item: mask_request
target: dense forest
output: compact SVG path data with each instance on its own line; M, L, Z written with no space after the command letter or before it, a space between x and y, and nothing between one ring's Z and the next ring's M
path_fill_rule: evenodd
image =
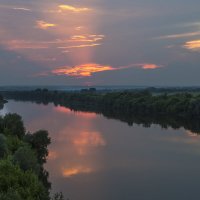
M109 92L101 93L103 92L97 92L93 89L89 90L84 90L77 92L67 92L49 91L46 89L37 89L33 91L10 91L1 93L8 99L13 99L23 101L31 101L44 104L53 103L57 106L58 105L68 107L75 111L81 110L82 111L92 111L98 113L100 113L109 118L115 118L128 123L130 126L134 123L141 124L148 127L152 124L160 124L164 128L170 127L177 128L183 127L197 133L200 133L200 95L197 93L193 94L188 92L174 93L165 93L159 94L151 93L149 90L137 91Z
M46 130L40 130L33 133L26 132L21 116L17 114L6 114L4 117L0 115L0 199L3 200L51 200L64 200L62 193L57 193L51 199L50 194L51 185L48 179L48 173L43 166L46 161L46 158L48 154L48 150L47 148L51 141ZM2 107L5 102L1 96L0 102L1 102Z

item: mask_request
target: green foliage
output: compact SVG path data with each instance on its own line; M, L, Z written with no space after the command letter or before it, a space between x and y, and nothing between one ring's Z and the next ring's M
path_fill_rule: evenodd
M22 200L20 194L16 191L12 189L8 189L8 191L3 193L0 193L0 199L3 200Z
M39 181L37 177L33 172L29 171L23 172L17 165L13 165L11 161L7 160L1 160L0 163L0 193L3 198L5 198L9 194L10 197L13 197L10 195L15 195L17 199L37 200L48 200L48 194L45 189L41 182ZM11 193L11 191L15 191Z
M47 146L50 142L47 131L39 131L32 135L28 133L27 138L31 139L31 143L29 143L25 140L23 140L25 136L25 130L22 119L19 115L15 114L8 114L4 117L0 117L0 130L3 134L0 134L0 200L50 200L49 194L50 184L48 181L48 172L44 170L43 165L44 162L48 153Z
M8 152L8 149L6 141L6 137L2 134L0 134L0 159L5 157Z
M5 134L11 134L9 135L19 136L17 137L22 138L25 134L25 130L21 116L20 116L17 114L8 114L6 115L5 116L3 122L4 130Z
M37 158L34 151L27 145L22 147L21 147L14 153L13 158L14 163L19 165L21 169L25 171L30 170L39 175L39 173L40 167L38 163Z
M36 151L38 160L40 164L42 164L46 162L46 158L48 154L48 150L47 147L50 143L51 141L48 135L48 132L44 130L40 130L32 134L29 134L25 135L24 140L24 141L28 142L35 151Z
M25 142L24 142L21 140L16 136L11 135L7 135L7 142L8 148L11 154L13 154L16 150L25 145L26 145Z

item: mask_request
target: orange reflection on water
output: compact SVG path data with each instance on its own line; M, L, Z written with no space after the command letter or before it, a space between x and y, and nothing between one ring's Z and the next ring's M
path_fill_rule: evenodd
M58 157L57 152L53 151L49 151L48 156L48 160L54 160Z
M74 112L68 108L62 106L58 106L53 109L56 111L62 113L66 113L71 114L69 113L73 114L72 113L79 116L79 117L86 118L96 118L96 113L88 112L74 111Z
M77 151L79 155L85 155L89 152L90 148L92 148L101 146L105 146L106 145L106 141L105 141L100 133L96 132L89 132L83 131L73 138L72 137L72 142Z
M87 174L92 172L93 170L90 168L79 166L81 167L76 167L67 169L63 169L62 173L64 177L69 177L74 176L80 174Z
M102 166L102 156L101 152L102 148L107 145L107 143L100 131L94 127L98 115L94 113L80 112L75 112L67 108L61 106L57 106L52 108L53 113L55 120L52 125L54 132L51 136L52 140L52 143L49 148L48 165L49 170L52 176L60 177L61 176L67 178L75 176L82 174L87 174L95 172L101 170Z

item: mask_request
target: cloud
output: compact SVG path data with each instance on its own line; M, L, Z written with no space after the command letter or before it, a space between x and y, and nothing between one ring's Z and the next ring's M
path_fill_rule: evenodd
M11 8L15 10L28 11L29 11L30 13L31 9L22 7L13 7L15 8Z
M158 37L155 39L173 39L182 38L196 36L200 35L200 31L196 31L196 32L183 33L179 34L167 35Z
M0 8L14 10L25 11L29 11L27 12L33 11L29 8L23 7L18 7L17 5L13 7L14 6L8 5L0 5Z
M13 40L5 42L4 41L4 45L8 47L7 48L10 50L21 49L46 49L48 48L47 44L43 43L31 42L32 41L18 40Z
M189 41L184 44L183 47L189 50L195 51L199 51L200 49L200 40L192 40L194 41Z
M139 64L137 65L143 69L156 69L161 67L163 67L155 64Z
M76 31L80 31L85 27L81 26L79 26L75 28Z
M134 68L141 68L146 70L150 70L157 69L163 67L162 65L158 65L150 63L134 63L126 66L122 66L114 69L117 70L123 69Z
M163 66L158 65L154 64L146 64L148 63L140 64L133 64L126 66L117 67L113 67L108 65L101 65L93 63L89 63L89 64L78 65L73 67L68 67L70 66L64 67L62 67L54 70L50 73L57 75L65 75L73 77L88 77L92 76L92 74L105 71L121 70L130 68L137 67L141 68L145 70L151 70L163 67Z
M88 44L78 45L71 46L61 47L57 47L60 49L67 49L78 48L91 47L99 46L102 44L96 43L92 44Z
M72 67L63 67L53 70L52 73L56 75L66 75L74 77L89 77L94 73L98 72L114 70L115 69L110 66L103 66L98 64L90 63L88 64L79 65Z
M74 42L96 42L100 40L103 40L105 36L103 35L73 35L69 41Z
M66 5L62 4L64 5L59 5L59 9L61 9L61 11L70 11L78 13L81 12L86 12L92 10L90 8L84 7L75 7L70 5Z
M55 25L57 24L49 23L41 20L37 20L39 21L36 21L37 25L36 27L40 29L41 29L45 30L49 28L57 26Z

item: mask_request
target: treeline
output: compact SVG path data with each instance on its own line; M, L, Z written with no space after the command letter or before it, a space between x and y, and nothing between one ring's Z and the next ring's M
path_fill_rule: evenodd
M4 99L2 95L0 95L0 109L2 109L4 105L7 101L5 100Z
M20 200L24 199L31 200L50 200L50 191L51 185L48 181L48 172L44 169L43 165L46 161L46 158L48 154L48 150L47 147L50 143L50 139L48 135L48 132L44 130L40 130L34 133L26 133L22 119L19 115L15 114L8 114L3 117L0 117L0 200ZM54 199L59 200L63 199L62 194L56 194Z
M194 127L190 124L195 124L194 130L199 130L200 133L199 121L200 117L200 94L193 94L185 92L180 93L170 94L166 93L157 95L153 94L147 90L136 92L125 91L121 92L115 92L99 93L94 91L74 92L67 92L49 91L46 89L38 89L34 91L24 91L16 92L18 91L6 92L2 93L5 97L9 99L13 99L23 101L33 101L33 102L46 104L50 103L54 103L56 106L59 105L68 107L74 110L93 111L98 113L102 113L106 116L110 118L116 118L129 123L130 125L134 123L141 123L146 126L152 123L160 124L164 127L167 127L169 125L178 128L187 124L187 127Z

